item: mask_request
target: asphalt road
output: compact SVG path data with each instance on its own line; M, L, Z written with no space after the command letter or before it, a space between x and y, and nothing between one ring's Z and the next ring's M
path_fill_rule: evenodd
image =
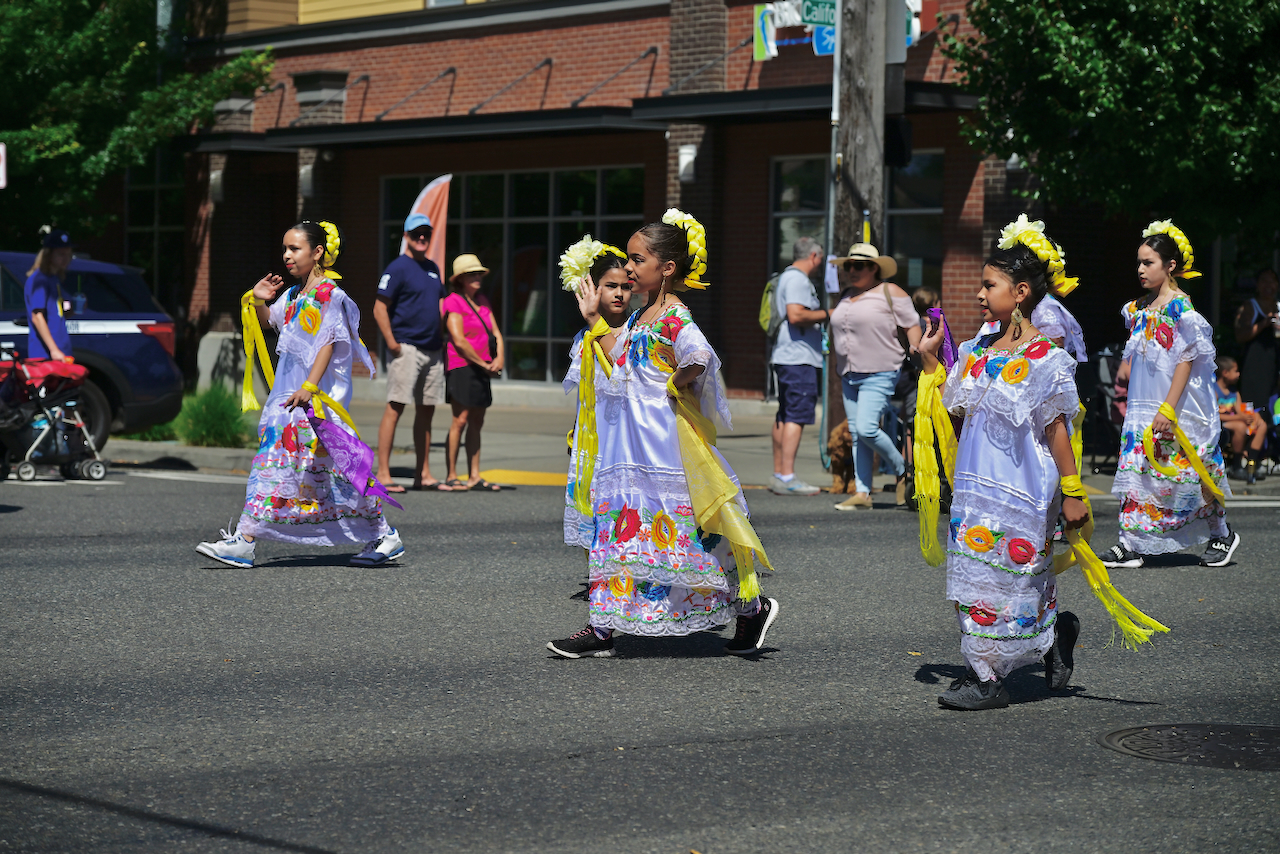
M555 660L542 646L584 624L584 558L561 543L559 490L536 486L495 494L408 494L405 513L391 510L409 549L402 566L371 570L339 565L354 549L313 551L264 542L253 570L222 568L194 553L240 507L243 480L209 475L113 472L107 484L0 485L0 851L652 852L999 851L1275 851L1279 846L1280 774L1173 765L1123 756L1097 744L1111 730L1149 723L1207 721L1276 725L1277 568L1280 534L1275 507L1238 508L1230 517L1244 538L1236 565L1202 570L1191 555L1170 556L1147 568L1114 573L1120 591L1174 630L1140 652L1109 648L1106 617L1075 570L1064 576L1061 601L1084 622L1072 692L1050 697L1037 667L1010 677L1013 707L985 713L944 712L934 698L961 669L953 613L944 601L942 572L921 563L914 516L891 509L837 515L828 501L749 493L758 530L780 571L764 583L782 607L766 653L751 661L721 654L728 633L669 640L621 639L616 660ZM1096 541L1100 549L1115 535L1114 511L1105 509Z

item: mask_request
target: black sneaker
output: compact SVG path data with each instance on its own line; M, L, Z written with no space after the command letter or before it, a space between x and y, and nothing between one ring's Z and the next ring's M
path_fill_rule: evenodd
M1116 545L1099 557L1103 565L1109 568L1138 568L1144 566L1144 560L1142 556L1128 549L1122 545Z
M1224 537L1214 537L1210 539L1207 547L1200 561L1200 565L1204 567L1219 567L1227 565L1240 542L1240 536L1228 526L1228 534Z
M1045 676L1049 691L1063 691L1068 685L1073 672L1073 653L1080 629L1080 622L1077 616L1070 612L1060 612L1055 625L1056 633L1054 644L1044 658Z
M572 659L587 657L613 657L615 653L612 635L606 639L600 639L591 626L587 627L566 639L549 642L546 647L560 656Z
M725 652L734 655L747 655L758 651L762 646L767 632L776 618L779 607L776 599L762 597L760 610L753 616L738 616L735 637L724 648Z
M1009 696L1000 680L986 682L980 681L974 672L970 671L964 679L958 680L959 686L955 684L938 697L938 703L946 708L965 711L995 709L1008 707L1010 701Z

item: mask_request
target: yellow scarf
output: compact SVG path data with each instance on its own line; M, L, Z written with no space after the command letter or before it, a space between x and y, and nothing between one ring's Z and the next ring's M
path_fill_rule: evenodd
M679 389L668 379L667 388L676 401L678 433L683 465L696 521L704 532L718 534L729 540L734 555L739 581L738 599L748 602L757 598L761 592L754 564L756 559L770 571L773 567L758 537L742 509L735 500L739 489L727 475L718 458L711 449L717 438L715 426L701 413L700 405L689 389Z
M261 408L253 391L253 373L255 348L259 358L268 389L274 386L274 371L256 311L256 306L265 304L265 301L257 299L251 289L241 297L242 338L246 359L242 392L242 411L256 410Z
M947 378L946 370L938 363L932 371L922 372L919 378L913 454L915 470L915 484L920 530L919 536L922 552L927 563L932 566L939 566L945 561L945 552L938 539L937 529L940 512L941 483L934 447L934 436L936 431L948 481L954 485L954 471L958 442L950 415L942 404L941 389Z
M1165 402L1160 405L1158 412L1166 417L1173 424L1176 441L1198 476L1203 487L1208 489L1217 503L1225 507L1225 497L1222 490L1210 475L1198 452L1178 424L1177 414L1169 403ZM1164 465L1157 460L1154 450L1153 429L1149 424L1143 432L1143 445L1146 456L1152 468L1168 477L1176 477L1179 469L1174 465Z
M358 430L352 418L342 404L323 391L314 383L308 380L302 384L301 389L311 392L315 401L312 408L317 419L325 420L324 405L330 407L351 429L358 439L359 437Z
M595 412L594 365L599 362L607 378L611 376L611 366L599 343L599 339L613 331L601 316L584 336L579 385L579 403L576 426L578 451L575 465L574 506L577 511L586 516L594 515L591 500L591 486L594 470L594 464L598 451L598 439Z

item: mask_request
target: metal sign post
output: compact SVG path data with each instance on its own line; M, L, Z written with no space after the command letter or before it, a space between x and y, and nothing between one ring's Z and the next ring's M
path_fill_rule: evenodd
M6 188L7 184L7 147L5 143L0 143L0 189Z
M838 134L840 119L840 80L841 58L840 40L841 36L841 22L833 1L829 4L830 12L829 21L815 22L831 27L834 31L832 39L833 70L831 95L829 177L827 191L827 213L824 239L826 254L840 256L838 250L834 247L835 231L835 206L841 168L841 157L838 147ZM821 461L825 470L830 471L831 463L826 442L830 427L830 388L827 375L832 358L832 354L824 354L821 379L822 397L822 415L817 436ZM804 0L802 7L802 17L809 13L812 6L825 5L818 0ZM831 296L824 285L823 292L823 305L829 312L832 307ZM835 343L828 326L827 340Z

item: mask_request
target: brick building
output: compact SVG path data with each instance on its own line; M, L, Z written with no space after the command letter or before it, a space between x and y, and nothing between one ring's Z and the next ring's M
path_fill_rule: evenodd
M766 388L766 344L755 318L767 276L783 267L794 237L825 232L831 58L815 56L810 44L784 44L770 62L752 61L752 4L733 0L502 0L423 7L421 0L228 0L223 31L188 45L192 64L214 63L243 50L273 48L277 61L268 91L222 104L216 125L186 141L185 176L158 164L148 188L184 193L185 275L156 289L202 333L233 334L239 295L268 270L279 270L279 235L298 219L331 219L345 230L343 285L365 310L365 340L377 340L370 307L380 271L398 249L400 224L418 190L438 174L453 173L446 253L475 252L494 271L486 286L510 344L505 381L547 383L563 375L569 339L581 325L573 300L559 290L555 259L584 232L623 244L633 229L676 205L698 216L708 226L711 290L688 295L696 315L721 354L730 394L759 398ZM957 330L977 325L974 299L984 249L1021 203L1008 194L1021 175L975 152L959 137L960 116L975 102L956 88L934 31L907 51L905 108L914 141L910 165L887 171L886 250L900 261L899 284L939 286ZM924 2L925 31L939 11L950 29L964 28L962 0ZM1072 274L1103 273L1106 256L1075 253L1058 226L1074 263ZM1098 218L1077 217L1081 240L1093 234ZM778 30L780 41L803 42L802 27ZM177 235L146 235L152 252Z

